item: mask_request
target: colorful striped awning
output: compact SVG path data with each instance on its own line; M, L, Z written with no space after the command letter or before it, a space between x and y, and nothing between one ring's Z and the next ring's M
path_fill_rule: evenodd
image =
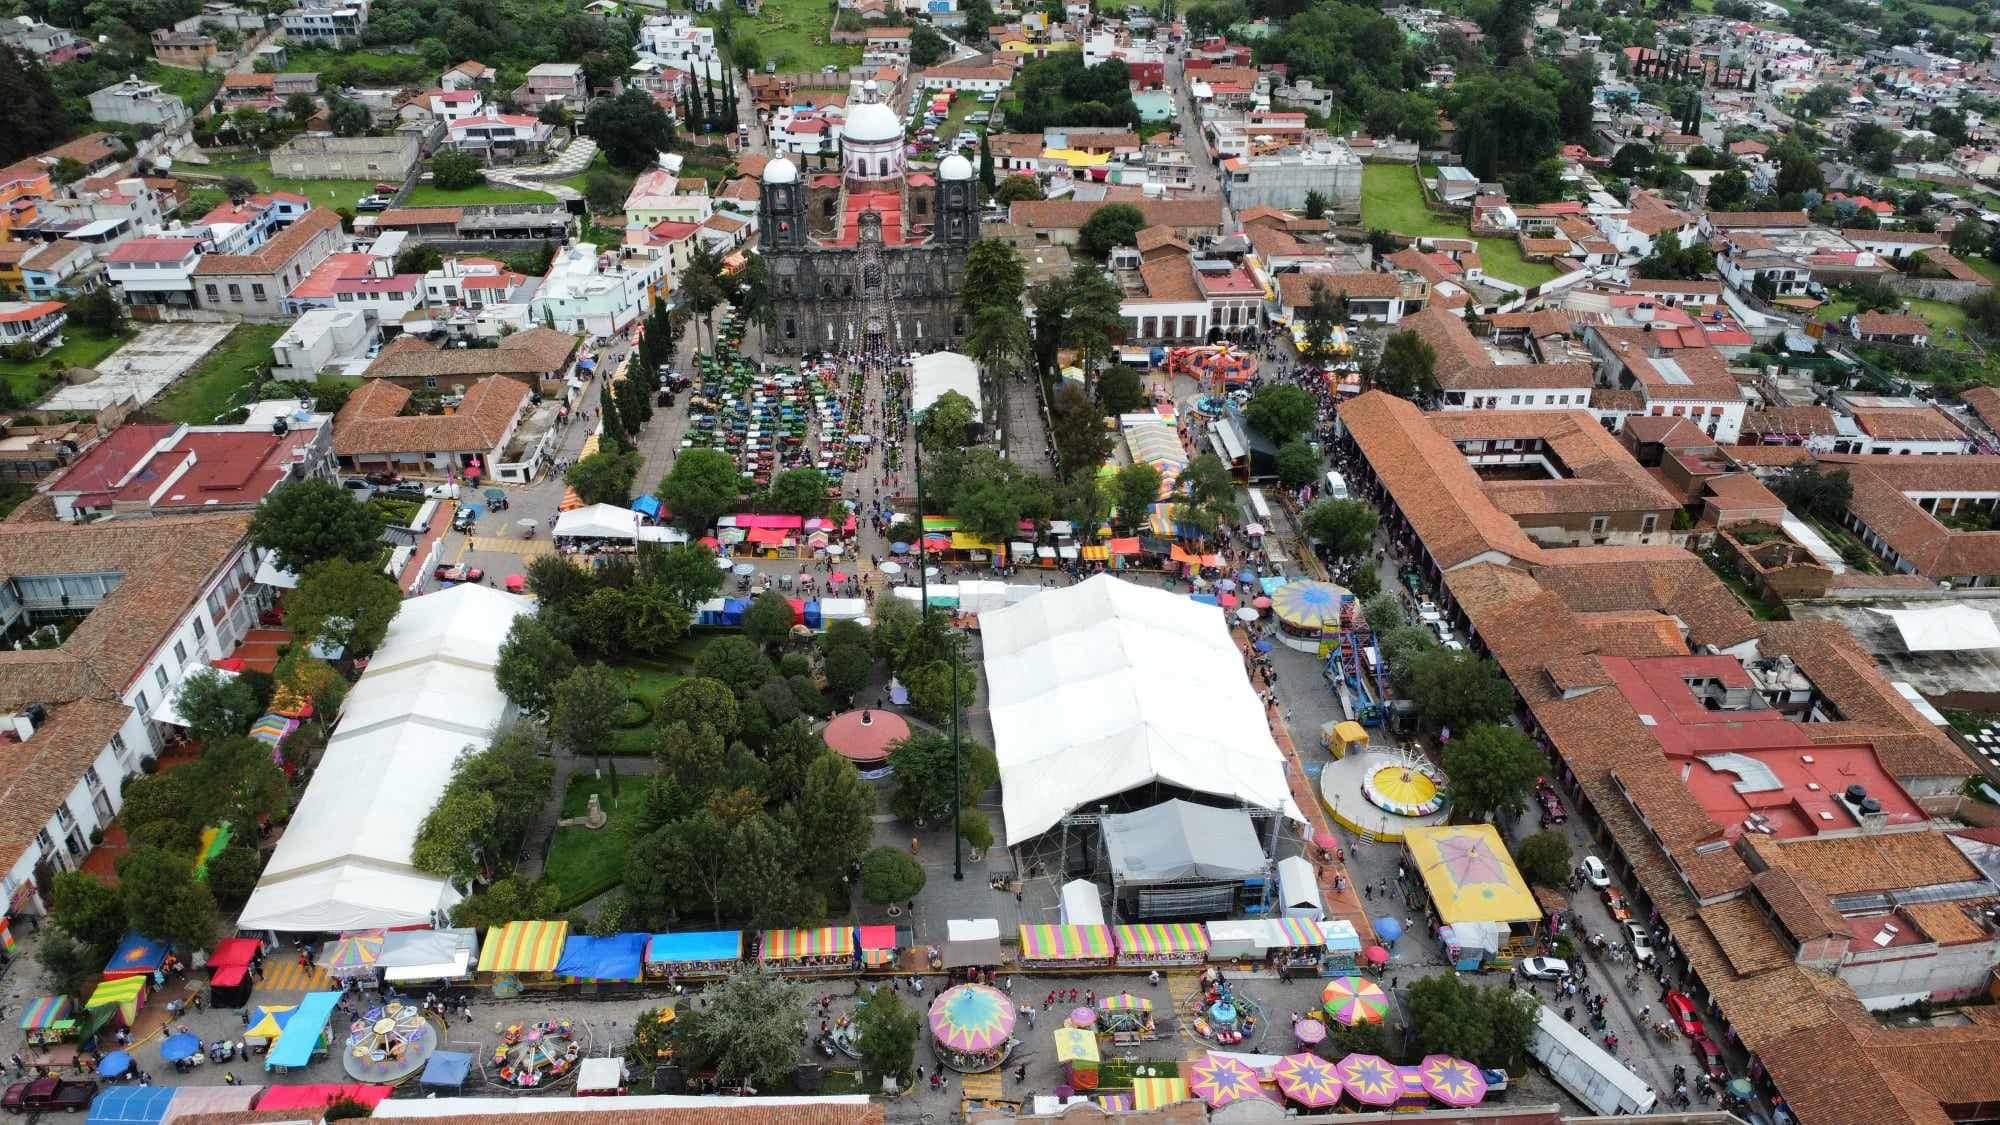
M1317 947L1325 945L1325 938L1317 922L1309 918L1297 917L1278 917L1269 920L1275 924L1277 933L1282 940L1279 944L1288 947Z
M854 955L855 939L853 927L827 927L815 929L785 930L768 930L763 932L760 944L760 960L765 962L800 959L810 957L848 957Z
M1149 1012L1154 1010L1154 1002L1150 999L1126 992L1101 999L1097 1005L1099 1009L1106 1012L1129 1011L1142 1011Z
M151 978L141 975L105 979L99 983L86 1003L86 1009L116 1008L128 1025L136 1020L138 1010L144 999Z
M30 1002L23 1012L18 1026L22 1029L30 1031L44 1029L69 1018L71 1003L67 996L57 997L40 997Z
M1139 1077L1133 1079L1134 1108L1141 1111L1154 1109L1182 1101L1190 1100L1191 1096L1185 1078L1175 1077Z
M1028 960L1077 960L1107 958L1113 955L1109 928L1102 925L1067 925L1039 924L1019 926L1021 957Z
M1209 940L1205 929L1200 923L1150 923L1134 925L1120 925L1115 928L1116 944L1121 953L1158 954L1205 952L1209 949Z
M517 921L487 932L477 968L480 973L508 973L513 974L546 973L553 971L560 960L568 929L567 921Z

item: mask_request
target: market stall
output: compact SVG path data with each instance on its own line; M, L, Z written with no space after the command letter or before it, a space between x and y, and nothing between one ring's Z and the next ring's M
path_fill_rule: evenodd
M85 1005L87 1011L108 1010L108 1020L115 1026L131 1027L136 1023L139 1011L145 1004L149 991L150 976L125 976L104 979L95 988Z
M1134 1109L1141 1111L1157 1109L1179 1102L1191 1100L1193 1096L1185 1079L1178 1075L1164 1076L1140 1076L1133 1079Z
M250 968L262 951L262 942L255 938L234 937L221 942L208 958L210 992L209 1003L211 1007L239 1008L248 1003L251 990Z
M1017 1016L1015 1005L1005 994L994 988L978 984L961 984L943 992L934 999L929 1010L929 1025L939 1061L957 1071L977 1073L993 1069L1003 1063L1016 1042L1011 1037Z
M440 930L392 931L386 935L377 964L386 982L406 987L418 983L459 984L470 979L478 948L475 931L468 927Z
M1081 1028L1066 1027L1053 1030L1057 1061L1064 1067L1064 1081L1073 1091L1082 1092L1097 1090L1099 1083L1100 1054L1096 1035L1093 1031Z
M647 979L669 981L681 979L726 976L740 968L743 960L743 937L740 931L689 932L653 934L648 940L643 956L642 971Z
M471 1070L473 1057L469 1052L436 1051L431 1054L419 1079L419 1085L430 1091L458 1092L462 1090Z
M1489 823L1410 828L1403 833L1408 857L1431 899L1436 922L1453 928L1465 923L1485 923L1494 927L1490 944L1501 958L1533 946L1540 933L1542 910L1523 879L1497 830ZM1460 948L1461 958L1470 956L1475 947L1470 943ZM1395 939L1384 932L1383 939L1392 943Z
M333 991L308 992L292 1013L265 1056L264 1066L267 1071L288 1071L304 1067L330 1052L332 1039L329 1022L341 998L342 993Z
M1064 925L1039 924L1019 926L1020 964L1023 969L1055 969L1070 970L1110 966L1116 958L1110 931L1105 925Z
M1070 925L1105 925L1105 918L1099 891L1096 885L1087 879L1077 879L1064 884L1060 892L1061 914L1064 923Z
M296 1009L296 1005L260 1005L251 1010L249 1019L240 1037L249 1046L262 1048L267 1047L278 1037Z
M24 1033L28 1046L41 1047L72 1040L77 1036L79 1024L72 1014L72 1006L69 996L51 997L45 996L29 1001L23 1011L18 1025Z
M858 942L862 967L867 968L881 968L894 965L900 945L896 926L890 925L865 925L858 928Z
M1266 960L1289 969L1317 968L1325 941L1318 924L1309 918L1273 918L1211 921L1203 925L1209 940L1208 959L1212 961L1241 960Z
M509 981L520 983L524 977L545 981L551 980L568 936L568 923L564 921L516 921L488 931L478 964L478 974L500 984Z
M1277 870L1279 895L1278 912L1283 915L1309 920L1317 920L1326 916L1318 881L1318 873L1310 860L1302 856L1290 856L1279 860L1276 866Z
M570 934L553 973L567 983L636 983L642 978L644 958L649 935L642 933L622 933L604 937Z
M1153 967L1198 965L1206 959L1209 946L1207 933L1199 923L1146 923L1114 926L1113 932L1117 950L1117 964L1126 967Z
M617 1096L625 1093L626 1075L623 1059L612 1057L584 1058L579 1069L576 1093L580 1096Z
M298 1111L323 1110L339 1101L352 1101L371 1110L387 1098L391 1091L390 1087L381 1085L346 1083L318 1083L295 1085L274 1085L267 1088L255 1107L259 1111Z
M817 929L767 930L760 935L759 962L777 971L788 973L803 973L852 970L858 968L853 927L826 927Z
M947 939L933 968L954 969L973 967L998 967L1006 958L999 941L999 923L997 919L947 919Z
M1326 919L1317 924L1324 942L1321 973L1351 973L1359 970L1363 947L1358 931L1352 922L1344 919Z
M128 932L106 964L102 974L107 980L131 976L149 976L164 966L170 953L168 943Z

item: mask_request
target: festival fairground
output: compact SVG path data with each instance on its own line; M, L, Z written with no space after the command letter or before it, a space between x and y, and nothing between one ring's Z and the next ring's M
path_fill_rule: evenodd
M1449 817L1450 806L1448 780L1440 768L1423 757L1403 749L1375 746L1359 723L1338 723L1327 742L1336 757L1323 768L1320 780L1321 795L1333 818L1343 827L1367 840L1400 844L1407 830L1444 823Z

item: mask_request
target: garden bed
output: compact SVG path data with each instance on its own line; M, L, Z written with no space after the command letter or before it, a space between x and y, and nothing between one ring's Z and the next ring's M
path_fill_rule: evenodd
M610 779L579 772L571 777L560 808L562 818L583 817L587 812L589 796L595 794L608 818L606 826L595 831L581 826L559 827L554 832L544 866L544 876L561 890L558 912L570 910L617 887L622 881L626 854L630 841L632 822L636 819L645 787L644 777L626 776L620 778L621 801L612 797Z

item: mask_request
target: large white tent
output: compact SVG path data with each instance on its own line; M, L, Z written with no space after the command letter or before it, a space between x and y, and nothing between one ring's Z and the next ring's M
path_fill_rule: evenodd
M1913 653L2000 648L2000 628L1988 611L1962 603L1910 609L1883 609L1873 611L1890 619L1897 629L1907 650Z
M981 626L996 754L1001 768L1006 837L1015 844L1044 833L1077 808L1157 781L1302 819L1285 780L1285 763L1220 609L1101 574L1075 586L1048 590L1029 600L981 614Z
M636 540L639 534L639 513L616 505L600 503L564 512L559 515L552 533L557 537L609 538L613 539Z
M464 584L403 602L375 656L348 696L324 758L240 917L243 929L313 932L429 923L461 897L444 879L414 869L410 857L417 829L444 792L459 754L467 747L484 747L510 707L493 678L499 649L515 618L529 611L528 601L480 585Z
M976 420L982 402L977 366L969 356L952 352L938 352L916 356L912 361L912 410L919 415L945 393L954 391L966 397L973 404Z

